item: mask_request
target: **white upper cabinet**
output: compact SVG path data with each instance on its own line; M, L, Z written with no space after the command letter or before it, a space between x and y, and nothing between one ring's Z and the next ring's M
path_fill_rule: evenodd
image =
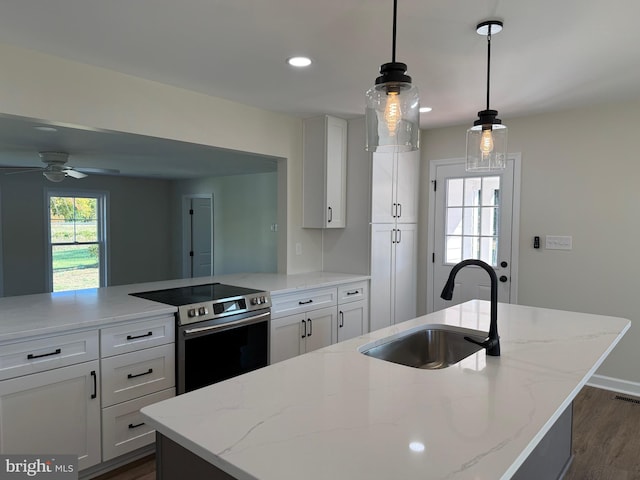
M418 217L419 183L419 168L420 158L419 151L391 153L374 153L372 160L372 223L417 223Z
M329 116L323 116L304 120L303 196L303 228L344 228L346 224L347 129L347 124L345 120Z

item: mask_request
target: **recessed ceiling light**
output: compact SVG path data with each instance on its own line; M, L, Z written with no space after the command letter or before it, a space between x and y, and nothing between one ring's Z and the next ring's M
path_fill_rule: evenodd
M33 128L40 131L47 132L56 132L57 130L56 128L48 126L34 126Z
M310 58L301 56L295 56L297 57L292 57L287 60L287 63L292 66L299 67L305 67L309 66L312 62Z
M421 107L419 110L420 113L427 113L432 111L432 107Z

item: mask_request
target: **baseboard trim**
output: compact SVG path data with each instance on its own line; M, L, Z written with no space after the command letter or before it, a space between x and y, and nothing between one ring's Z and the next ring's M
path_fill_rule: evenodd
M104 474L137 460L155 453L155 443L145 446L111 460L107 461L86 469L79 472L79 480L87 480Z
M587 383L587 385L594 387L617 392L638 397L640 397L640 383L594 374Z

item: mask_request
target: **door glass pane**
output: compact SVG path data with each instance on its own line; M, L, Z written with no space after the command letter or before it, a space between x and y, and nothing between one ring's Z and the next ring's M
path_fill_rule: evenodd
M453 179L447 179L447 206L463 206L463 179L459 178Z
M479 237L473 236L464 236L463 239L463 259L471 259L471 258L475 259L479 258L478 252L479 250L478 245L478 241Z
M462 259L462 236L446 236L446 253L445 255L446 263L459 263Z
M466 236L474 236L479 234L480 221L478 208L464 208L464 223L463 234Z
M497 265L497 238L493 237L483 237L480 241L481 248L480 249L480 259L484 261L490 265Z
M480 234L484 236L492 236L497 235L497 214L498 210L497 207L485 207L481 209L481 227Z
M464 178L464 206L478 206L480 203L481 195L481 188L482 178Z
M482 205L484 206L499 205L499 193L500 177L496 176L497 177L487 177L483 178L482 189Z
M462 208L447 208L446 232L448 236L453 234L460 235L462 234Z

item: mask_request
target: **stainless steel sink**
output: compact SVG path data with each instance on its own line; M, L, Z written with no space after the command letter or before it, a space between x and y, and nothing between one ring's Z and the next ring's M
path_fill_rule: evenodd
M479 332L479 336L446 329L426 328L402 337L394 339L386 343L363 350L361 353L379 359L420 369L442 369L457 363L484 348L464 339L465 336L482 342L486 337Z

